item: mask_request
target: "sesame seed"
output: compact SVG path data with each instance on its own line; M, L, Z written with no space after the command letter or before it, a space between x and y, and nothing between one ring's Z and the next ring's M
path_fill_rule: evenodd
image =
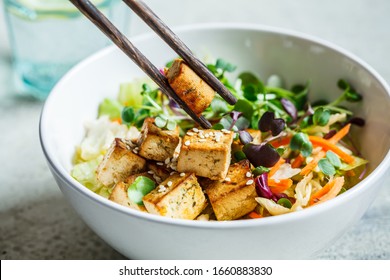
M138 151L139 149L139 147L137 145L134 149Z
M191 145L190 144L190 141L188 139L187 142L186 140L184 144L187 146Z
M171 176L175 174L177 172L173 171L170 173Z
M228 177L226 177L225 180L226 182L230 182L232 180Z
M183 173L180 173L180 176L183 177L185 176L185 173L181 172Z
M165 164L168 164L170 162L170 158L168 158L165 160Z
M220 142L221 138L215 138L215 140L216 142Z
M167 183L168 187L171 187L173 183L171 182L173 181L168 181Z
M206 139L199 139L198 142L202 142L200 143L206 142Z
M210 136L214 136L214 134L211 130L211 132L209 132Z
M246 185L250 185L254 183L254 180L248 180L246 183Z
M198 130L198 133L203 133L203 130Z
M146 173L150 174L154 174L154 171L150 170Z
M230 134L230 131L226 129L225 129L220 130L224 133L228 134L229 132Z
M199 132L199 129L198 129L194 127L193 130L195 132Z
M248 171L247 173L246 171L246 177L250 178L251 176L252 178L252 173Z
M202 134L199 134L199 136L202 140L203 139L206 137Z
M209 133L206 133L205 136L207 138L210 136Z
M186 134L190 136L193 136L195 134L192 132L188 131Z
M163 166L165 164L162 162L157 162L156 164L160 166Z
M134 154L138 154L138 151L134 149L133 152Z

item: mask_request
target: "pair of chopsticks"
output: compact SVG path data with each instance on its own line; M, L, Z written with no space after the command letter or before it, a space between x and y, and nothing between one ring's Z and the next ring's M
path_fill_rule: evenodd
M131 59L171 98L194 120L204 128L212 127L208 120L201 115L197 116L177 94L171 88L166 77L126 38L93 4L87 0L70 0L76 7ZM188 65L188 66L224 99L230 104L235 104L237 100L229 91L207 68L200 60L195 57L191 51L180 39L144 2L136 0L123 0L129 7L163 39Z

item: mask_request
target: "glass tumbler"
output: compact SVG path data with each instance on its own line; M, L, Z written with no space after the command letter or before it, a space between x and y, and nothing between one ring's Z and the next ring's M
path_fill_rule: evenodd
M55 84L70 68L82 59L109 44L108 39L85 17L67 0L4 0L5 12L13 60L16 90L21 93L31 95L39 99L45 99ZM130 10L119 0L92 0L99 10L105 14L120 30L126 34L128 29Z

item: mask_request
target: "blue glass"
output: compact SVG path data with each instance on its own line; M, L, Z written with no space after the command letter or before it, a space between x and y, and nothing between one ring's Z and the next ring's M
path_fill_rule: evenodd
M74 65L85 57L109 44L108 39L67 0L4 0L6 17L12 53L16 88L18 92L30 95L40 99L45 99L53 87L64 74ZM126 34L129 20L129 8L124 7L120 0L93 0L97 7Z

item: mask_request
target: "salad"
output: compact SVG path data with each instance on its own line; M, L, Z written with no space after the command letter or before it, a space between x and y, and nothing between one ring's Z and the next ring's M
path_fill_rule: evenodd
M175 91L193 110L207 118L213 126L209 129L202 129L193 121L151 81L145 78L122 84L116 99L105 98L98 107L98 119L87 122L85 137L77 148L71 175L89 189L123 206L153 214L179 219L218 220L254 219L294 212L326 202L351 188L365 176L367 161L363 158L350 134L351 126L364 126L365 120L356 116L344 106L351 102L361 102L362 96L345 80L336 81L341 94L334 100L310 100L310 81L287 88L281 76L273 75L263 80L253 72L239 73L235 79L228 78L235 72L236 66L222 59L206 66L238 99L236 105L230 105L217 95L179 58L167 63L162 71Z

